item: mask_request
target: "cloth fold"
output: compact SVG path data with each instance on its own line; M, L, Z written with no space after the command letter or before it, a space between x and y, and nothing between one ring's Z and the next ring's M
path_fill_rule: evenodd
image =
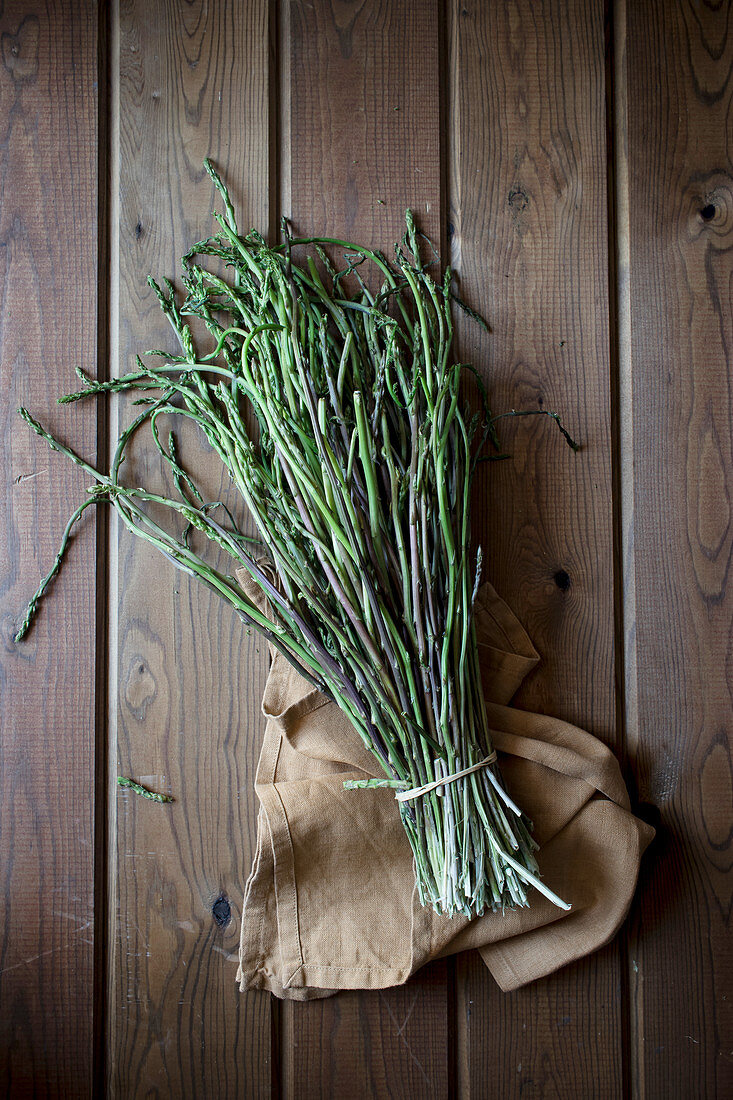
M565 913L533 889L529 907L475 918L444 917L420 905L415 884L412 855L392 789L343 790L343 781L381 775L378 764L341 710L300 676L278 651L274 651L261 707L267 723L254 785L260 802L256 854L245 892L237 977L241 990L264 987L280 998L302 1000L328 996L342 989L371 989L400 984L429 960L476 947L502 990L514 990L602 946L612 938L626 915L635 887L641 857L654 831L633 815L618 763L608 748L591 734L560 720L509 707L510 700L539 657L522 626L490 585L484 584L476 597L476 623L491 736L509 792L533 821L542 878L573 907ZM236 574L248 597L266 609L261 591L245 571Z

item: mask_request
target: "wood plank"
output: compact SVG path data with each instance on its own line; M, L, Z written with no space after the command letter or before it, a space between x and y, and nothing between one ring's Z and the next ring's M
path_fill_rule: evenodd
M440 48L439 5L433 0L408 3L346 4L321 0L313 5L297 1L286 4L283 18L287 35L280 48L289 52L289 70L286 78L289 148L283 152L284 198L298 229L307 227L314 234L332 232L336 226L346 238L389 249L403 235L405 208L413 208L423 230L440 242L441 169L439 71ZM288 56L280 58L281 65L288 64Z
M110 983L110 1088L114 1095L270 1095L271 1016L269 995L238 993L235 980L242 897L254 847L257 810L253 782L262 729L259 706L266 670L266 647L243 630L241 622L192 580L174 571L147 546L115 530L117 562L111 595L113 656L113 758L121 772L175 795L172 807L155 805L126 792L119 794L111 823L115 847L113 863L116 923ZM129 370L134 353L152 346L171 347L173 338L146 283L146 275L176 274L183 251L214 228L211 210L221 205L202 166L209 154L228 180L243 225L269 226L269 161L268 14L265 0L242 4L170 3L165 0L135 0L122 6L116 32L115 193L116 241L117 370ZM218 464L199 440L181 431L183 457L214 501L230 490ZM148 452L129 466L127 477L152 482L161 473ZM130 422L131 409L121 408L119 424Z
M337 1097L401 1098L446 1097L450 1095L450 1059L448 1026L446 962L432 963L403 986L377 991L343 991L331 999L284 1005L283 1018L283 1096L309 1100Z
M614 637L609 343L604 5L600 3L533 4L527 0L489 5L463 0L449 6L449 192L452 256L465 295L490 321L493 333L485 335L468 321L460 320L460 355L478 366L487 383L494 411L539 407L560 412L584 448L577 456L568 450L545 417L502 422L502 436L512 461L485 464L475 486L474 534L484 547L487 576L524 623L543 660L516 697L519 705L576 722L617 747L614 689ZM619 1096L622 1088L622 1012L618 947L614 947L511 996L501 995L478 958L465 956L457 967L460 1094L485 1097L488 1082L500 1082L501 1095Z
M22 403L69 443L94 459L97 444L95 408L56 407L56 394L75 387L75 364L97 373L97 9L94 3L20 1L0 8L0 388L3 412L4 491L0 508L0 611L3 639L0 666L0 1090L5 1095L89 1096L93 1073L95 704L96 698L95 519L88 511L73 542L62 582L54 587L26 641L12 643L27 601L52 564L68 516L83 499L86 478L67 461L51 452L15 415Z
M626 65L617 99L627 122L630 343L625 368L630 377L633 442L633 515L627 545L628 580L636 589L636 653L630 655L628 678L638 686L631 702L629 749L642 800L656 806L661 816L660 838L643 882L629 951L636 1023L634 1096L641 1097L730 1096L733 1091L733 958L730 947L731 767L731 623L733 600L729 574L733 529L731 522L731 309L733 190L730 119L733 106L733 37L729 5L672 5L648 1L620 6L617 30L626 30Z
M388 251L403 233L405 207L414 209L424 230L440 242L442 221L439 72L440 45L439 5L432 0L409 3L307 3L297 0L281 7L282 182L283 212L290 214L299 231L345 236ZM403 988L343 994L321 1003L283 1005L283 1095L288 1097L347 1096L447 1097L450 1086L449 1018L449 965L441 961L418 975Z

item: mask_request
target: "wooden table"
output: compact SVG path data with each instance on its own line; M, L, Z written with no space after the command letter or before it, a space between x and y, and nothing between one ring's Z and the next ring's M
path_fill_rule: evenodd
M4 914L0 923L0 1086L11 1095L229 1097L726 1097L733 1086L731 955L726 937L731 885L731 449L733 24L730 4L614 0L349 2L128 0L107 6L72 0L8 0L0 13L0 331L5 487L2 499L0 843ZM75 365L104 377L129 368L133 353L169 340L145 275L175 273L179 255L210 228L213 190L201 166L209 153L230 180L243 221L274 235L283 212L303 231L346 234L386 248L398 237L408 204L454 266L468 298L491 319L491 335L459 321L459 353L480 367L495 406L558 409L584 444L578 457L562 446L544 417L504 422L512 461L484 466L475 486L475 526L493 583L522 619L544 659L516 703L574 721L616 749L641 812L660 828L623 934L592 957L513 995L502 995L474 953L430 966L404 987L301 1005L236 991L234 980L242 893L256 834L253 774L262 728L258 707L266 669L264 648L221 606L101 514L82 523L67 566L26 643L11 641L23 605L52 561L66 517L84 493L85 476L45 448L12 413L22 402L73 445L104 462L125 408L54 405L56 394L75 387ZM170 810L116 791L116 774L132 774L177 796Z

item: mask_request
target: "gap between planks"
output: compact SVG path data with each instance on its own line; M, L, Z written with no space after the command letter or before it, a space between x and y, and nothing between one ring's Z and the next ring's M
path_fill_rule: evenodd
M105 990L99 995L102 1018L99 1023L102 1043L95 1072L95 1084L107 1093L111 1092L111 1077L114 1066L114 1045L117 1022L116 998L111 994L114 975L117 909L116 863L117 829L117 724L119 681L118 661L111 659L112 640L117 638L119 630L119 523L116 512L108 515L104 533L106 544L105 590L99 594L106 602L106 622L105 653L100 672L104 679L104 724L98 743L104 742L103 754L106 795L101 799L106 816L102 841L104 848L100 868L105 894L105 904L97 922L102 928L105 954L104 971L99 974ZM99 367L111 377L119 374L120 288L119 283L120 261L120 22L119 0L114 0L107 8L105 40L100 39L100 51L107 52L106 110L107 114L106 187L106 208L104 212L108 250L104 269L108 288L99 290L106 295L107 307L106 362ZM119 397L111 393L105 419L107 437L99 452L110 463L114 454L110 425L119 421Z

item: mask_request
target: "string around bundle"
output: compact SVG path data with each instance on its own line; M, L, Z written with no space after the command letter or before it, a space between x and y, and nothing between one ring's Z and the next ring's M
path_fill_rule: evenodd
M487 757L475 764L425 785L396 793L395 797L397 801L402 802L427 794L431 791L460 779L484 768L495 762L498 756L494 749Z

